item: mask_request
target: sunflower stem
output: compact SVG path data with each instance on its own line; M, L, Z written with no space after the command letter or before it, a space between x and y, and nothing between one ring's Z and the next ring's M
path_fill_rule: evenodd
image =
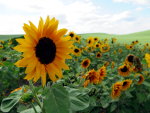
M35 112L36 113L38 113L33 103L31 103L32 106Z
M40 100L37 95L36 91L34 90L34 86L31 80L30 82L29 80L29 84L32 92L35 97L37 103L41 109L42 111L42 113L45 113L40 101Z

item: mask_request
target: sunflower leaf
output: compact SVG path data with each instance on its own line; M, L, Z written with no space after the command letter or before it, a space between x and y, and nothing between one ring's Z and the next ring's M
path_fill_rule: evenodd
M22 91L23 90L19 90L19 91L13 93L8 96L8 97L3 99L1 105L1 111L5 112L9 112L19 101L21 97Z
M54 85L51 87L46 95L46 98L44 100L44 106L46 113L70 113L70 108L69 95L65 88L62 86L55 84L57 85Z

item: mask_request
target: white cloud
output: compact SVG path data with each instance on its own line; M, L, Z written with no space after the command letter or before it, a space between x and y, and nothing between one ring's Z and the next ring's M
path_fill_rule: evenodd
M69 31L73 31L77 33L99 32L114 33L127 33L137 31L135 30L146 29L144 28L150 29L150 28L146 22L141 21L140 26L136 25L139 24L140 20L135 21L134 22L128 21L127 20L132 17L132 12L130 11L125 11L115 14L105 14L101 13L106 9L103 9L99 6L94 4L91 0L69 0L71 1L63 0L12 0L0 0L0 5L6 6L7 10L13 11L11 10L15 11L10 14L4 13L6 14L0 14L1 21L0 22L1 27L0 28L0 34L13 34L24 33L22 29L23 23L28 23L28 20L34 21L32 22L37 25L39 20L40 16L44 18L48 15L56 17L60 22L60 28L64 27L68 29ZM149 21L150 19L147 19L147 23ZM146 27L141 27L144 26Z
M124 3L130 2L135 4L146 5L150 4L150 0L112 0L115 2L126 2Z

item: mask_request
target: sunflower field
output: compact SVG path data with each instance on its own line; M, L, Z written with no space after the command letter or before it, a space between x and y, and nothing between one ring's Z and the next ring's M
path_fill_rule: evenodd
M45 21L41 18L37 27L29 20L29 24L24 24L23 29L25 32L24 36L13 38L6 41L0 40L0 103L1 101L0 112L5 113L150 113L150 43L141 44L137 39L129 43L119 43L115 37L104 38L91 36L82 39L82 35L79 35L72 31L67 34L67 29L58 29L58 19L47 17Z

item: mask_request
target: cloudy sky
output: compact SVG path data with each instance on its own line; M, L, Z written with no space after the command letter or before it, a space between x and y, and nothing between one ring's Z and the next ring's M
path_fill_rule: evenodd
M118 34L123 34L141 31L146 30L150 30L150 0L0 0L0 34L23 34L24 32L22 29L23 24L28 22L30 19L37 26L40 17L43 17L45 19L48 14L51 17L56 17L59 21L59 28L66 28L70 31L73 31L77 33L89 33L98 32Z

